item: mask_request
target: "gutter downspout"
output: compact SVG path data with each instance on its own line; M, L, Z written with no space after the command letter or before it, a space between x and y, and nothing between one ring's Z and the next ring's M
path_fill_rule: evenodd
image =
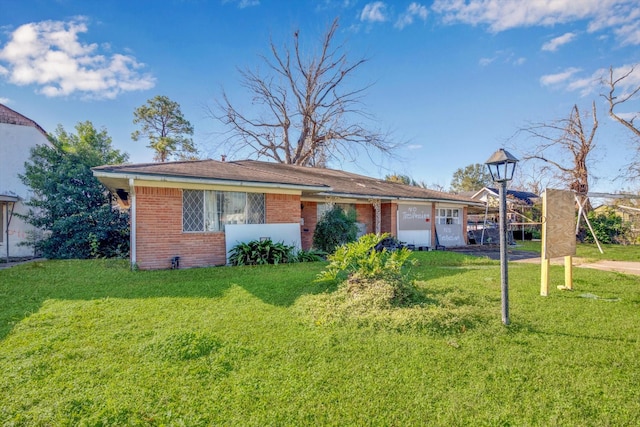
M134 270L137 264L136 237L136 232L137 228L136 225L137 221L136 208L136 201L135 186L134 179L130 177L129 182L130 212L130 257L131 269Z

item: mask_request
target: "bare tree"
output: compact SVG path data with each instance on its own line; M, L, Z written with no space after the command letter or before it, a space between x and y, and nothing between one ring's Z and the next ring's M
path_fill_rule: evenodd
M367 60L362 58L350 63L342 45L334 45L339 22L336 18L322 37L319 52L307 59L301 48L299 31L295 31L293 37L293 51L288 47L279 50L272 40L270 44L270 57L260 56L267 67L268 75L263 75L258 71L240 70L242 85L249 91L253 106L260 110L252 113L245 113L235 106L224 91L216 113L209 108L210 115L224 123L229 129L227 141L235 151L248 151L257 157L268 158L280 163L322 167L334 159L356 158L361 148L390 154L394 147L383 134L368 129L360 122L372 118L363 110L360 100L369 86L353 88L348 80Z
M627 166L626 175L630 178L640 178L640 127L634 122L640 115L640 113L620 113L615 111L636 97L640 91L640 83L636 87L629 76L633 76L635 72L635 66L631 66L621 71L620 75L615 75L615 71L612 66L609 69L608 79L602 82L609 91L601 95L607 100L609 107L609 116L631 131L637 142L633 159Z
M569 189L578 193L584 202L589 189L589 182L591 178L588 167L591 154L595 147L594 139L598 125L595 102L593 102L590 114L591 128L586 130L578 106L574 105L568 118L553 121L534 124L521 130L527 133L539 142L523 154L522 160L537 160L542 162L542 170L550 172ZM585 210L591 209L588 200L585 204ZM586 113L584 119L589 119L589 113Z

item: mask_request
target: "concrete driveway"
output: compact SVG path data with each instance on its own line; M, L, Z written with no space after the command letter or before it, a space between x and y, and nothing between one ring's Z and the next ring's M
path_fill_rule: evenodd
M590 262L588 259L573 257L573 266L579 268L588 268L634 275L640 275L640 262L602 260L595 262ZM453 251L479 257L488 257L495 260L500 260L500 254L499 247L495 246L489 247L480 247L468 246L466 247L451 249ZM521 251L515 250L508 250L508 258L510 262L531 263L540 264L540 254L536 252ZM564 265L564 257L551 259L551 263L555 265Z

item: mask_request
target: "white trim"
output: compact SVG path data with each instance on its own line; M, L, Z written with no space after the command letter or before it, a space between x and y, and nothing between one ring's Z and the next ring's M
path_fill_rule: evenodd
M130 258L131 266L133 269L137 262L136 240L137 236L136 218L137 218L136 212L137 212L136 200L135 185L134 179L130 177L129 182L130 216Z

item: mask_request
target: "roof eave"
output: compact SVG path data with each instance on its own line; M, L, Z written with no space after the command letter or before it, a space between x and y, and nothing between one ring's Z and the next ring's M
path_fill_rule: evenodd
M317 192L322 191L326 191L331 188L327 186L306 185L279 183L251 181L245 180L240 181L236 180L205 178L189 177L170 175L164 175L137 173L112 172L93 169L93 175L97 178L122 179L128 183L130 179L160 182L171 182L188 184L223 185L253 188L275 188L292 190L311 191Z

